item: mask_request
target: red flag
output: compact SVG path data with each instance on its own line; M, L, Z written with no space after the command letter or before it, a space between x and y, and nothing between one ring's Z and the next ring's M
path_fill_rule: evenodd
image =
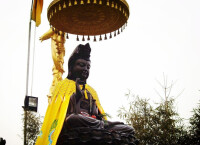
M33 6L32 9L32 14L31 19L35 21L36 23L37 28L40 24L41 22L41 16L43 5L43 0L34 0Z

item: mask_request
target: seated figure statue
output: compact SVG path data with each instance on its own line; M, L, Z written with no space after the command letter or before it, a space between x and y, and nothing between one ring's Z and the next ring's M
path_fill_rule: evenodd
M123 145L121 144L131 145L138 144L138 142L134 136L134 132L133 128L121 122L114 122L108 121L104 111L100 103L97 95L94 89L87 84L86 82L89 75L90 65L90 55L91 49L88 43L85 45L78 45L72 54L69 59L68 66L68 75L66 79L60 82L56 87L54 91L53 97L48 107L41 130L40 134L37 140L36 145L92 145L107 145L105 144L114 145Z

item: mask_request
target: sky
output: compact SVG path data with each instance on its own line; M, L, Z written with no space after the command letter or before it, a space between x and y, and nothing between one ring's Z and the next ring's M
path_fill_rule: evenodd
M130 15L126 29L119 35L111 39L98 42L89 41L92 50L91 55L91 66L90 75L88 82L97 92L104 110L113 117L111 120L120 120L117 116L117 111L122 105L127 106L127 103L125 95L130 89L133 95L138 95L143 98L148 98L152 103L161 101L161 97L157 94L155 90L162 95L163 92L156 80L163 82L163 74L167 77L168 83L176 82L172 89L171 96L176 97L176 109L182 118L188 119L192 115L191 111L197 104L200 99L200 40L200 8L200 0L127 0L130 7ZM28 50L28 34L30 14L31 0L22 0L18 1L13 0L9 1L0 1L0 14L1 18L0 29L1 34L0 37L1 50L0 65L1 67L0 76L0 136L7 140L7 145L20 145L23 143L22 136L22 121L21 121L23 110L22 108L24 100L26 88L27 48ZM34 66L32 60L30 65L34 67L33 74L33 86L29 85L29 94L39 98L38 113L44 117L47 105L47 96L52 79L52 69L53 63L51 57L51 52L50 39L41 43L38 38L49 29L49 24L47 18L47 8L51 1L44 0L44 5L42 15L42 24L34 31L34 22L32 22L31 45L31 50L33 50L34 43L34 32L35 37ZM84 44L88 42L75 41L75 36L69 35L70 39L65 42L66 54L64 68L66 71L63 76L64 79L67 75L67 63L69 56L78 44Z

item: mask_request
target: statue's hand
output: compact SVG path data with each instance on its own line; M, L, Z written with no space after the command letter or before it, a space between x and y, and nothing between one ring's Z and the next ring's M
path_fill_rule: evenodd
M76 81L76 101L78 101L83 95L84 97L85 84L83 84L83 86L82 91L79 85L83 82L79 79L81 78L77 78Z
M54 35L54 32L52 28L50 28L47 32L42 35L39 39L41 42L50 38Z
M42 36L38 38L40 39L39 40L42 42L44 39Z
M112 121L107 121L108 125L111 126L123 124L125 123L117 121L110 122Z

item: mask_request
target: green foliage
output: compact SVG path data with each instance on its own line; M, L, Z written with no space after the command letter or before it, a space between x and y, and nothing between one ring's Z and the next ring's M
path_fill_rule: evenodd
M129 106L125 108L126 107L121 107L118 112L118 116L123 119L129 124L135 128L136 136L140 141L140 144L143 145L153 144L158 145L200 145L200 101L198 107L193 110L193 115L190 119L190 126L188 127L183 125L183 119L180 118L174 107L175 100L171 97L171 92L174 84L172 81L169 85L166 77L163 73L163 83L157 82L163 91L162 95L156 90L157 94L162 98L162 102L157 103L157 107L153 108L147 99L142 99L137 96L130 96L130 91L126 95L129 99ZM183 92L182 91L177 97Z
M172 145L172 144L176 145L181 143L182 144L183 144L181 139L183 134L184 134L184 127L182 124L182 120L179 116L174 107L174 99L170 98L169 100L165 100L165 101L159 104L157 108L155 108L155 112L153 122L154 120L155 128L156 132L157 132L155 141L159 140L159 144L168 144Z
M174 108L174 100L170 99L158 104L159 105L155 108L152 107L147 99L142 99L137 96L133 96L131 101L129 98L129 108L121 107L118 113L118 116L123 119L129 124L133 126L136 132L136 137L140 140L140 144L143 145L151 144L166 145L170 145L185 144L182 139L185 134L184 129L182 122Z
M189 132L190 136L190 140L191 144L195 145L199 145L200 143L200 101L198 104L198 107L194 109L193 110L193 115L190 119L190 124L191 124L189 128L190 128Z
M26 135L26 145L34 145L36 141L37 137L38 133L39 135L41 124L42 124L40 120L40 116L37 115L37 113L30 111L26 111L27 113L27 126L25 131L25 124L23 128L24 135L25 133ZM23 124L24 122L25 123L25 118L26 117L25 114L26 114L24 110L23 119Z
M136 137L141 140L140 141L141 144L147 144L151 142L150 139L152 135L152 131L151 127L153 126L152 123L152 122L154 111L151 106L146 99L140 99L137 95L136 97L131 98L128 99L134 99L129 101L129 108L127 109L124 107L120 108L119 113L118 111L118 116L126 121L126 123L132 126L134 126L134 128L136 131Z

